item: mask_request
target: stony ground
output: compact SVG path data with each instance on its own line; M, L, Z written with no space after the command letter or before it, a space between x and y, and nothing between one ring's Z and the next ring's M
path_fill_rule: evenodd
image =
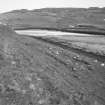
M7 27L6 31L5 29L0 27L3 30L0 30L1 34L0 35L0 105L105 105L105 69L104 58L86 53L82 52L83 51L73 49L69 46L64 46L63 44L49 40L45 40L42 38L35 37L21 36L16 35L16 33L9 32L10 31ZM6 32L7 28L8 30L8 36Z

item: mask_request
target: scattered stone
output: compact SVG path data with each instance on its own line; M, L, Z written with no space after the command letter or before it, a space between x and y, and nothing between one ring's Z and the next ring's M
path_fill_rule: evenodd
M46 101L48 100L42 99L38 101L39 104L43 104L47 102Z
M74 64L78 66L79 65L77 62Z
M50 50L54 49L50 47L49 47Z
M31 83L29 86L30 89L35 90L36 89L35 85Z
M99 61L97 59L93 61L96 63Z
M59 51L56 51L56 54L59 55Z
M103 63L101 63L101 66L105 66L105 64Z
M72 58L77 59L77 57L75 56Z
M77 55L78 58L81 56Z
M16 65L16 62L14 61L11 62L12 65Z
M78 69L73 67L72 70L72 71L76 71Z

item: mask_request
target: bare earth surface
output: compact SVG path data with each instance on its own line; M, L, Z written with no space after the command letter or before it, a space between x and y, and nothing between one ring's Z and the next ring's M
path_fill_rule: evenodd
M100 56L93 55L89 53L85 52L85 53L81 50L75 49L70 46L62 44L59 40L59 42L55 40L50 40L49 38L41 37L21 36L18 35L6 26L0 26L0 105L105 105L105 70L104 57Z
M55 42L58 41L58 43L64 43L65 45L72 46L72 47L77 49L81 49L87 52L91 52L95 54L99 54L100 55L105 56L105 37L104 35L86 34L77 33L65 32L46 30L41 30L35 29L37 30L33 29L35 30L17 30L16 32L21 35L22 34L30 36L44 36L43 39L45 36L45 40L47 37L47 39Z

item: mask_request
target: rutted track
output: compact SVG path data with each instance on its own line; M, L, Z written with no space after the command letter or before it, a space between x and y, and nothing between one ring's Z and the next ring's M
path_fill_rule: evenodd
M73 47L71 43L67 43L64 39L64 41L62 41L57 38L52 38L42 37L34 36L30 36L32 37L39 40L52 44L60 47L67 50L73 51L80 54L81 56L81 54L85 55L89 57L91 57L98 60L102 62L105 62L105 58L104 54L103 56L99 54L97 54L90 52L86 52L86 50L85 49L81 49Z

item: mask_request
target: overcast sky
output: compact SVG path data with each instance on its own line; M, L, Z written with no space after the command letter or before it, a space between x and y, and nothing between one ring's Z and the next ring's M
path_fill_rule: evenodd
M90 7L105 7L105 0L0 0L0 12L4 12L16 9L35 9L39 8L52 7L87 7L85 8Z

